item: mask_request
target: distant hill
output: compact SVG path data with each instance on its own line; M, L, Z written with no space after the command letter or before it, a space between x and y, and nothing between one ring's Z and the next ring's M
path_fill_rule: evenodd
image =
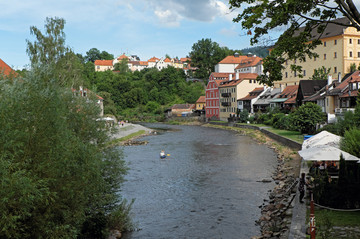
M253 47L241 49L241 53L244 55L245 55L250 52L255 55L263 58L269 55L269 50L268 52L269 47L267 46L256 46L258 47Z

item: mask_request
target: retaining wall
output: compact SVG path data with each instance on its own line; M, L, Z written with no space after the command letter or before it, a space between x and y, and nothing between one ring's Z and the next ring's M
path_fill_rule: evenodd
M247 128L261 131L269 137L282 144L295 150L301 150L302 144L282 136L276 134L267 130L265 129L267 128L261 128L257 126L250 125L234 124L232 123L230 124L226 122L208 122L211 124L217 125L230 126L242 128Z

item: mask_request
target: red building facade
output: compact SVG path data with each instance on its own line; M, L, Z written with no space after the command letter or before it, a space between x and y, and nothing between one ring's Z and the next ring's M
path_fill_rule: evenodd
M219 104L219 86L221 82L228 79L230 73L220 73L214 72L210 75L209 80L206 89L205 93L206 101L206 118L214 118L219 119L219 113L220 109Z

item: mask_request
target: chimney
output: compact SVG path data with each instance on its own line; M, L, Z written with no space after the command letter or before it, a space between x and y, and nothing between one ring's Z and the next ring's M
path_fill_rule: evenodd
M338 82L341 83L341 72L338 72Z
M230 74L229 75L229 81L232 81L232 76L234 75Z
M332 82L332 75L329 74L328 77L327 85L330 85Z
M236 80L240 79L239 78L239 72L236 72Z

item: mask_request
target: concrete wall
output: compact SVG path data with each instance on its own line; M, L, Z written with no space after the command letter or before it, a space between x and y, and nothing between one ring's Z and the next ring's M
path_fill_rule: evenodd
M265 134L269 137L278 142L282 144L295 150L301 150L302 144L299 143L290 139L284 137L271 132L263 128L257 127L259 126L248 125L234 124L230 124L226 122L209 122L210 124L226 126L232 126L242 128L247 128L252 129L259 130Z

